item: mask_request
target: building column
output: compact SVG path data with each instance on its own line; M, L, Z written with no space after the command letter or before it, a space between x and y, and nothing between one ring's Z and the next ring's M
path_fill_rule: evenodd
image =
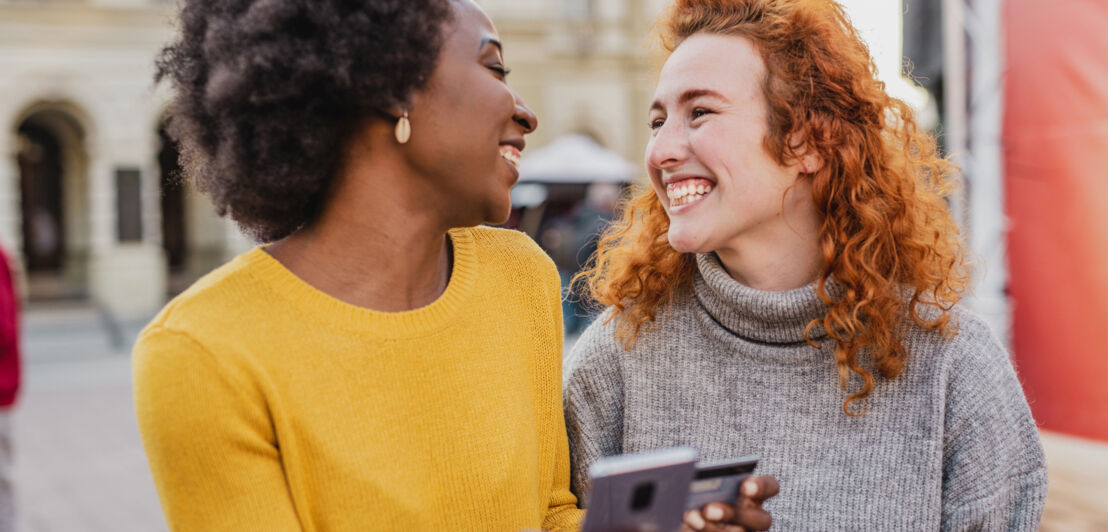
M18 148L18 138L7 131L0 131L0 177L0 243L5 249L9 255L17 255L22 243L19 171L17 160Z
M3 129L0 133L0 245L8 258L10 267L16 270L16 282L22 284L18 288L20 294L26 294L25 277L21 273L23 269L22 256L22 230L20 177L17 159L18 149L18 137Z
M89 188L90 195L91 249L89 269L90 291L93 301L118 322L134 322L149 319L165 304L167 290L167 270L165 254L157 238L156 217L158 206L142 205L157 195L149 188L158 185L147 164L128 164L120 161L148 159L146 152L134 155L135 146L149 146L149 142L124 143L128 157L114 159L103 155L111 154L113 150L89 149L94 158L90 163ZM137 209L139 222L138 234L121 234L120 217L129 209ZM121 172L135 172L138 177L137 205L126 205L137 200L126 192L127 184L120 185L119 181L128 181L128 176L120 176ZM120 197L121 187L125 193Z

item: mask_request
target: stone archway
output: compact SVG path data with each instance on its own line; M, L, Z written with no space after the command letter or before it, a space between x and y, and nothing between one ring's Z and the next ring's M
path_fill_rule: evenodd
M21 125L18 131L19 147L17 158L20 180L19 184L22 216L22 251L27 271L33 274L46 272L60 273L65 254L64 230L65 220L63 206L63 167L61 142L50 130L29 120Z
M14 126L18 141L17 160L21 235L22 245L20 250L27 275L28 296L32 299L71 299L88 297L89 226L88 219L88 161L85 130L72 114L61 108L41 107L28 113Z

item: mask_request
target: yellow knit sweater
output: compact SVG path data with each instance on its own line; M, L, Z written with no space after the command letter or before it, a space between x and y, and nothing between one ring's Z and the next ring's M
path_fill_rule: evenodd
M196 283L167 306L140 335L133 355L135 400L141 434L168 523L173 530L214 531L352 530L515 531L523 529L577 529L582 514L569 488L568 448L561 403L561 320L558 277L551 261L523 233L489 228L453 229L454 267L448 287L440 299L421 309L398 313L377 312L346 304L310 287L260 248L242 255Z

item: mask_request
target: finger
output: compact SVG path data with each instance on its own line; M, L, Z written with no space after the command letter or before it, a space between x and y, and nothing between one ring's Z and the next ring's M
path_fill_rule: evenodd
M748 500L744 506L741 506L735 523L745 529L755 531L768 530L772 524L772 517L770 513L762 509L759 505Z
M779 484L773 476L763 475L758 476L751 476L744 481L741 487L741 495L755 500L761 502L777 495L779 491Z
M694 532L748 532L742 527L737 525L720 523L707 522L704 529Z
M731 505L718 502L706 504L701 510L702 516L709 522L728 523L733 522L736 515L735 508Z
M701 531L705 528L706 522L699 510L690 510L684 514L683 523L690 528L697 531Z
M736 525L719 523L708 522L700 532L746 532L744 528Z

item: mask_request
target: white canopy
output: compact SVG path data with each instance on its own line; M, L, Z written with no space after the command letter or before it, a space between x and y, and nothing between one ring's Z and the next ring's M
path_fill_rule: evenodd
M562 183L570 184L602 182L619 183L631 182L639 172L638 168L624 159L616 153L600 146L589 136L578 134L567 134L557 138L542 148L524 156L521 161L520 172L520 182Z

